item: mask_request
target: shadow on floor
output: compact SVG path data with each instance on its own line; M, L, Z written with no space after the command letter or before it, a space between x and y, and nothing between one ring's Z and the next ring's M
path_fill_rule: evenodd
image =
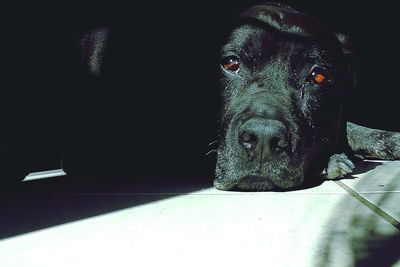
M349 179L349 180L358 178L354 175L358 175L373 170L377 167L383 164L381 162L363 161L359 160L361 161L358 161L354 162L355 167L352 173L349 174L343 177L332 179L332 181L336 181L345 180Z
M384 163L379 162L367 161L357 161L355 164L355 168L352 173L352 175L356 175L370 171L383 164Z
M59 177L22 183L10 193L0 194L0 212L1 216L0 225L0 239L6 238L25 233L110 212L159 200L174 196L212 187L212 178L158 178L134 179L127 177L120 177L113 179L98 177L78 177L64 176ZM376 162L359 162L354 174L365 172L373 169L381 164ZM295 190L305 189L319 185L324 181L313 181ZM351 177L343 179L351 179L355 177Z
M355 168L352 173L343 177L338 178L330 180L331 181L337 181L349 179L356 179L357 177L353 176L363 173L365 173L374 169L382 164L381 162L363 161L358 161L356 162L355 163ZM294 191L310 189L311 188L316 187L324 183L326 180L320 177L314 177L316 178L309 179L305 179L304 183L301 185L297 187L287 190L289 189L275 189L272 191L279 192Z
M151 178L136 180L126 178L114 180L98 180L85 177L84 182L80 181L79 177L73 178L66 176L43 180L34 181L21 185L11 193L0 195L0 239L6 238L54 226L82 219L144 204L195 191L212 186L211 179L202 178L196 179L185 179L181 178L169 179Z
M361 203L357 200L351 201L347 198L337 206L337 210L332 215L326 228L329 232L326 238L322 240L320 245L323 249L319 261L315 266L339 266L355 266L370 267L375 266L390 267L400 262L400 256L399 252L400 242L400 224L395 219L388 221L384 217L379 207L383 207L389 203L396 203L398 194L389 192L397 189L398 180L393 179L391 183L387 185L387 191L380 194L373 194L378 198L375 203L378 209L374 211L367 208L360 208ZM380 165L379 163L373 162L367 166L374 166L374 163ZM371 173L372 177L377 175L375 173Z

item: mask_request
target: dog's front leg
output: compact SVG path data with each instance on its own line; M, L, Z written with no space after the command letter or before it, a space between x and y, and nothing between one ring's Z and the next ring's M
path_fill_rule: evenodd
M347 136L349 145L352 150L354 154L359 156L362 158L376 159L387 160L393 160L400 159L400 133L369 128L361 126L348 122L347 125Z

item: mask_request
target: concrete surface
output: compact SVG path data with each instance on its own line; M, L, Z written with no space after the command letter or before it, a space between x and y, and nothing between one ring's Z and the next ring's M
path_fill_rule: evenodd
M213 188L207 188L189 193L172 192L168 193L154 193L160 195L156 200L111 212L46 228L0 240L0 265L5 267L120 266L311 266L400 266L400 175L400 162L370 161L362 164L353 175L339 181L328 181L314 188L289 192L263 192L251 193L218 191ZM130 198L142 199L154 194L150 192L128 194ZM81 195L69 197L91 198L95 197L108 199L108 195Z

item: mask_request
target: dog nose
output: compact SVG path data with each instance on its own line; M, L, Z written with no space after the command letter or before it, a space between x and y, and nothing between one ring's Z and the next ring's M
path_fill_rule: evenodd
M277 120L273 120L262 118L251 118L242 125L239 130L239 142L245 151L252 160L265 161L276 159L288 146L287 130L284 124Z

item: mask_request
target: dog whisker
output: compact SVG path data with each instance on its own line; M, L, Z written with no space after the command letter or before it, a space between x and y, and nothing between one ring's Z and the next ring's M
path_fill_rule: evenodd
M218 140L216 140L211 142L207 145L209 146L212 146L218 144Z
M207 156L208 156L213 153L216 153L218 151L215 149L213 149L209 151L204 155Z

